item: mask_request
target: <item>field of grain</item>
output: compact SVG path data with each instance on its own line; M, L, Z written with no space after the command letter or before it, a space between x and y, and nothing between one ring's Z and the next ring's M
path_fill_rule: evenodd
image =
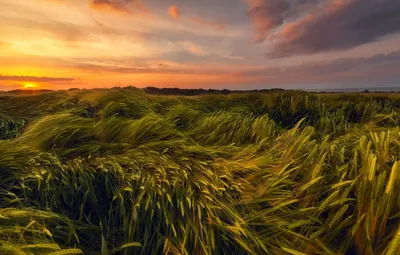
M281 92L194 96L190 97L151 95L135 88L104 90L45 92L29 95L22 93L0 93L0 254L144 254L381 254L392 255L400 253L400 94L317 94L294 92Z

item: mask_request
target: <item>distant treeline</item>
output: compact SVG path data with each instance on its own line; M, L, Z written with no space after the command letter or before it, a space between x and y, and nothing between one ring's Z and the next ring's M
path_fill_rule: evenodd
M161 95L174 95L191 96L211 94L221 94L226 95L230 94L253 93L260 93L283 92L308 92L304 90L286 89L280 88L262 89L256 90L232 90L224 89L220 90L216 89L193 89L171 88L163 88L151 87L139 88L132 86L125 87L99 88L90 89L93 90L116 89L129 89L142 90L148 94ZM371 91L366 89L358 92L352 91L313 91L307 91L309 92L322 94L327 93L331 94L346 93L400 93L396 91ZM43 89L39 90L24 90L18 89L16 90L7 91L6 93L19 94L35 94L39 92L54 92L54 90ZM87 90L88 89L71 88L67 90L69 91Z
M145 87L147 88L143 88L144 91L149 94L175 95L180 95L191 96L207 94L225 94L225 95L233 93L239 93L260 92L273 92L286 91L285 89L277 88L268 89L256 90L234 90L234 91L226 89L219 90L215 89L190 89L170 88Z
M280 88L276 88L256 90L232 90L224 89L220 90L216 89L192 89L170 88L163 88L151 87L139 88L132 86L128 86L126 87L114 87L108 89L140 89L144 91L149 94L164 95L178 95L191 96L209 94L223 94L225 95L233 93L237 94L238 93L249 93L254 92L258 93L275 92L290 91L294 90L287 90ZM24 94L28 94L40 92L53 92L53 90L44 89L40 90L24 90L19 89L15 90L8 91L6 92L15 94L18 93ZM69 91L85 90L87 89L71 88L70 87ZM95 88L92 90L102 90L105 88Z

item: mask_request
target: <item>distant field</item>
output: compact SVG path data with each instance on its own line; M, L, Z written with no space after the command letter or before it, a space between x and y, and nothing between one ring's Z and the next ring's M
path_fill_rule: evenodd
M0 93L0 254L224 254L400 254L400 94L368 93L359 94L313 93L291 91L183 96L146 94L143 90L133 88L23 93Z

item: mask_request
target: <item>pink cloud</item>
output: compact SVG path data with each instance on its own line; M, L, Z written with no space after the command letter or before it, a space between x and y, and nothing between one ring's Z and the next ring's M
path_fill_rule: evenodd
M268 31L283 23L284 21L284 13L290 8L290 4L286 1L282 0L246 0L250 6L248 12L248 14L251 18L256 28L256 36L254 40L257 42L261 42L265 40L266 34Z

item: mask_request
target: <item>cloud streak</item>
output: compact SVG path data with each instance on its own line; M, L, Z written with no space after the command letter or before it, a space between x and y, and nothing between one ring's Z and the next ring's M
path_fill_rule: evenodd
M219 30L224 30L227 26L222 22L210 20L202 17L187 17L185 20L190 22L191 23L204 26L207 26L214 29ZM182 15L181 9L174 5L168 8L168 13L171 18L175 20L178 20Z
M75 78L70 78L52 77L48 77L28 76L17 76L13 75L9 76L0 75L0 80L5 81L10 81L29 82L68 82L76 80Z
M122 1L108 0L92 0L90 4L90 7L96 10L105 11L112 11L114 12L127 14L130 12L127 6L127 4L131 1L126 0Z
M223 22L212 21L199 17L193 17L195 18L190 18L189 20L194 23L211 27L217 30L223 30L227 27L226 26Z
M344 85L351 83L373 84L378 86L383 84L374 84L374 82L380 81L395 84L400 80L400 74L397 67L400 65L400 51L396 51L388 54L379 54L366 58L342 58L334 60L307 62L289 67L271 67L254 69L238 73L237 75L248 77L258 77L266 82L271 81L282 84L288 83L297 84L305 84L309 85L313 83L325 84L330 83L338 83Z

